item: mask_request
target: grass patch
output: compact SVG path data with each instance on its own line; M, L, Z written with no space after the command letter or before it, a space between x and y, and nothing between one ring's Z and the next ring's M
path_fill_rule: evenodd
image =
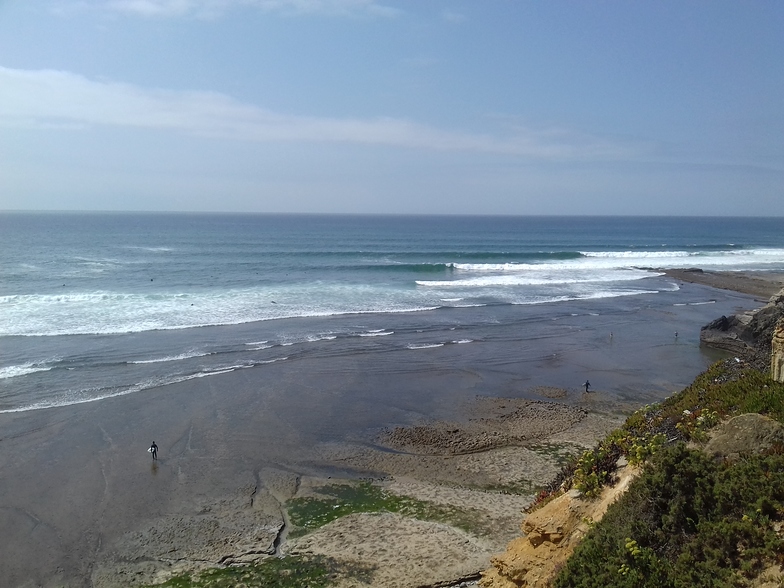
M364 513L390 512L417 519L446 523L470 532L486 533L491 530L482 527L483 516L477 511L471 511L454 507L443 506L402 496L397 496L370 482L364 481L357 484L340 484L325 486L316 489L321 496L293 498L286 503L289 519L293 527L290 536L294 537L303 535L349 514Z
M305 585L309 588L328 588L344 577L355 577L368 582L372 574L372 570L349 568L330 558L318 556L299 557L294 555L281 558L271 558L254 565L211 569L198 573L175 576L162 584L156 584L154 588L301 588ZM153 588L149 585L143 588Z
M582 448L576 445L568 444L542 443L525 446L537 454L554 461L557 467L562 467L571 461L582 452Z

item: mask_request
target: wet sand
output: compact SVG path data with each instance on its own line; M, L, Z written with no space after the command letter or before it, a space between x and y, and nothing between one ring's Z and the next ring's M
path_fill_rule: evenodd
M590 445L637 407L688 382L699 370L698 334L682 332L680 341L672 339L672 327L688 317L696 326L716 309L755 305L749 298L729 296L711 306L701 306L712 293L702 286L688 286L671 297L701 305L678 307L666 312L641 310L632 324L626 315L569 317L569 324L559 334L538 339L534 350L513 349L504 356L505 340L483 342L487 356L467 346L452 346L425 356L433 365L418 366L415 377L405 375L412 356L405 353L335 359L323 358L232 372L87 404L0 415L0 525L4 546L0 559L0 576L8 587L124 587L162 579L179 570L252 561L277 553L320 553L374 566L373 586L415 586L471 579L518 530L520 510L530 501L536 487L553 477L564 454ZM398 515L352 515L296 540L286 539L285 500L317 491L318 485L369 476L392 492L468 511L485 523L470 533L442 523L412 520ZM597 392L585 395L578 386L588 366ZM161 447L158 463L145 451L153 439ZM667 374L659 374L661 362L674 362Z
M765 301L784 288L784 273L774 272L739 272L705 271L698 268L689 269L661 269L669 277L684 282L700 284L716 288L738 292L753 296Z

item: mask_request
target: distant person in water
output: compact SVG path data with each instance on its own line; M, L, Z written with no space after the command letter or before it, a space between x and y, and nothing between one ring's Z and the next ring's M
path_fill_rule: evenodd
M591 385L589 381L587 380L586 380L583 386L585 387L585 392L588 393Z
M152 455L153 460L157 460L157 455L158 447L154 441L153 441L149 450L149 451Z

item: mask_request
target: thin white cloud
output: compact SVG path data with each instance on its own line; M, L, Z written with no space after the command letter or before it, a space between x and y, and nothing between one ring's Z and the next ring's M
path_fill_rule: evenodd
M431 150L505 154L544 159L613 159L630 157L632 149L608 141L564 132L534 132L519 128L506 136L444 130L403 119L384 117L365 119L313 117L278 113L254 105L242 103L224 94L214 92L149 89L122 83L95 81L69 72L45 70L30 71L0 67L0 126L73 129L99 127L126 127L164 131L207 137L260 142L336 142Z
M63 14L80 10L101 10L109 13L147 17L169 18L178 17L217 18L231 10L241 8L251 8L264 12L281 14L287 16L311 15L336 16L390 17L399 14L399 9L381 4L376 0L59 0L54 6L56 12Z
M449 10L444 10L441 14L443 19L448 22L458 24L466 21L467 17L463 14L455 11Z

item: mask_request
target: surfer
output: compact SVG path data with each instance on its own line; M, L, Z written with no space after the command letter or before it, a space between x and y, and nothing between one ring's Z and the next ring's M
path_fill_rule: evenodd
M153 441L150 447L149 451L152 455L153 460L157 460L157 454L158 448L157 444Z
M583 386L585 387L585 392L588 393L589 391L590 386L591 386L589 381L587 380L586 380Z

